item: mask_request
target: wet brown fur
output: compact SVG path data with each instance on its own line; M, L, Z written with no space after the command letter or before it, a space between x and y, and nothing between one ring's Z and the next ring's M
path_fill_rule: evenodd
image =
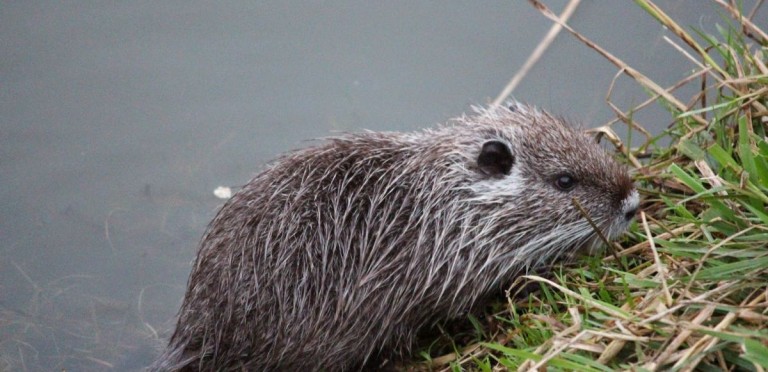
M570 202L575 196L606 235L615 238L625 229L636 204L636 192L627 173L591 139L571 129L562 120L530 106L512 103L511 108L480 109L477 115L462 117L438 128L412 133L362 133L346 135L281 157L239 191L223 206L203 237L174 333L167 349L152 370L355 370L375 356L407 353L416 331L437 321L456 317L525 271L560 260L579 249L592 249L599 245L593 230ZM478 154L486 141L500 141L508 145L515 159L509 174L488 174L478 166ZM579 181L572 191L559 190L553 183L565 171Z

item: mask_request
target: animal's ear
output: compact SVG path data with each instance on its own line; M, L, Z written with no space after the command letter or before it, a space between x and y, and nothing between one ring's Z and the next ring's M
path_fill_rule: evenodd
M478 167L483 173L490 176L499 177L509 174L511 169L514 164L515 160L508 145L503 142L495 140L491 140L484 143L477 160Z

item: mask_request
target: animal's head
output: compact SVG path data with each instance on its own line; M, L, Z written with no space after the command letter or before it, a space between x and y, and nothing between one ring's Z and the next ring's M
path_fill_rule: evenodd
M636 214L639 203L638 193L626 169L616 161L589 136L573 129L561 119L533 107L513 102L510 106L479 110L479 116L463 118L465 129L472 131L472 143L468 145L475 151L467 151L467 170L476 174L470 186L472 202L489 204L487 220L509 228L501 234L509 233L505 241L518 247L516 251L521 254L541 255L541 260L551 260L571 249L592 249L601 245L599 237L585 215L597 225L605 237L612 240L622 234Z

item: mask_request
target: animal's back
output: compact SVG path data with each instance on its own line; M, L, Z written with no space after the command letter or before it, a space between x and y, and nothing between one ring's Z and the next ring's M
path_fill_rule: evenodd
M429 226L449 221L447 214L460 212L444 206L456 204L461 191L455 190L450 167L455 166L447 152L451 144L395 134L364 133L333 140L318 147L285 156L253 180L223 206L204 237L171 345L184 349L180 360L192 368L272 370L348 369L358 365L346 365L346 361L364 362L387 342L407 346L417 327L431 319L409 318L409 307L433 306L426 295L421 300L411 292L414 284L425 291L436 291L425 283L405 283L418 278L424 259L416 257L418 250L434 245L439 236L420 236L424 230L440 230ZM428 153L441 161L433 163L438 167L426 172L413 160ZM398 340L389 339L395 333Z

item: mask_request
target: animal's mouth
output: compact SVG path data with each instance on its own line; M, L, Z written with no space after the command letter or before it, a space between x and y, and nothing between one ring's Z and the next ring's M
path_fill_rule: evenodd
M598 255L605 252L608 244L613 244L613 242L621 237L625 232L634 219L635 215L637 212L635 207L631 214L625 213L611 224L607 226L599 227L601 233L599 233L592 228L593 232L591 236L574 250L575 254L574 256L585 255Z
M573 257L583 254L595 255L604 250L605 246L618 239L627 229L638 213L639 205L639 194L637 189L632 189L621 202L618 213L613 217L606 220L598 221L591 219L588 215L584 215L585 223L590 231L583 241L578 243L574 244L575 248L570 250ZM587 213L580 206L575 198L573 202L583 213Z
M622 210L620 214L608 220L589 221L583 219L559 225L546 232L536 236L522 245L494 257L499 260L509 260L513 262L522 263L528 268L543 267L558 262L571 262L584 255L597 256L605 253L608 244L617 239L625 232L634 218L637 206L633 203L629 203L626 211Z
M621 209L622 216L620 217L622 220L621 227L617 233L619 235L624 232L634 218L637 214L639 209L640 200L638 191L635 188L622 202Z

